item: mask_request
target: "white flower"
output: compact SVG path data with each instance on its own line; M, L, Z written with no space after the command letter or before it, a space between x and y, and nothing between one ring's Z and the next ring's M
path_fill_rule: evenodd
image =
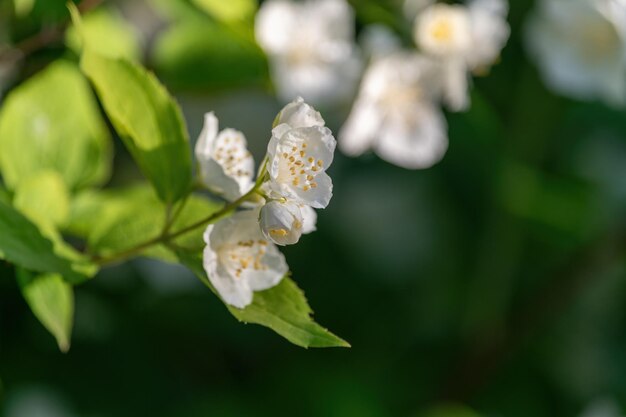
M626 104L626 2L617 0L542 0L526 27L526 43L537 63L547 85L559 93L580 99L601 99L610 104L620 106Z
M390 162L409 169L426 168L439 161L445 153L448 143L446 122L429 89L433 75L433 67L430 60L415 53L399 52L374 61L364 76L359 94L349 117L339 134L341 148L348 155L356 156L371 148L382 158Z
M509 37L510 30L505 18L509 8L504 0L472 0L468 6L462 5L434 4L424 9L415 19L414 34L415 41L422 51L434 58L441 67L438 71L440 75L441 93L448 106L455 111L466 109L469 105L468 88L469 76L468 72L472 71L477 73L484 72L497 58Z
M336 145L336 141L331 132L328 128L321 126L302 127L294 128L286 123L281 123L273 129L267 152L268 159L269 189L272 198L279 197L300 205L308 205L315 208L326 208L332 196L332 182L326 171L332 162Z
M297 99L287 104L278 114L274 122L275 127L281 124L286 124L293 128L320 126L324 126L325 122L320 113L307 103L305 103L303 97L297 97Z
M261 208L260 215L260 224L262 232L267 239L279 245L287 245L297 243L302 234L306 234L315 230L316 214L314 210L308 206L300 206L291 202L271 201Z
M203 264L210 281L225 303L243 309L253 301L253 291L260 291L268 289L278 284L289 270L284 257L273 243L267 241L258 225L258 210L248 210L236 213L230 217L208 226L204 234L204 240L206 245L203 256Z
M354 40L354 18L352 9L345 0L310 0L299 3L283 0L268 0L262 4L256 18L255 28L256 38L259 44L268 54L273 79L279 96L285 102L297 95L301 95L311 102L319 104L326 104L344 100L350 96L357 81L361 66Z
M227 200L234 201L252 188L253 184L253 177L254 163L252 155L247 149L247 143L243 134L237 130L225 129L218 133L218 120L212 112L205 114L204 126L195 147L195 152L200 168L200 172L203 183L210 189L224 196Z

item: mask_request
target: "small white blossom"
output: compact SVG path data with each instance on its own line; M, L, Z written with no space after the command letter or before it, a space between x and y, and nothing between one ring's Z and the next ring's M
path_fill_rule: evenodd
M302 234L310 233L315 230L316 214L314 210L308 206L300 206L291 202L271 201L262 207L260 214L260 224L262 232L267 239L279 245L288 245L297 243Z
M496 60L509 37L510 29L505 19L509 7L504 0L473 0L467 5L451 5L439 3L427 7L416 17L414 29L414 40L422 51L432 57L439 65L439 82L441 86L441 93L448 106L454 111L465 110L469 105L468 88L469 72L482 73Z
M257 42L268 54L273 79L279 96L284 102L300 94L312 103L326 104L344 100L350 96L358 79L361 65L354 39L354 17L352 9L345 0L310 0L302 2L294 2L283 0L268 0L263 3L256 17L255 30Z
M559 93L578 99L600 99L612 105L619 106L626 104L626 2L622 0L541 0L526 27L526 43L538 66L547 85Z
M203 256L203 264L210 281L225 303L243 309L253 301L253 291L262 291L276 286L286 274L288 269L285 259L276 246L265 238L261 232L258 221L258 210L249 210L236 213L230 217L208 226L204 234L204 240L206 245Z
M233 129L225 129L218 133L218 120L212 112L206 114L203 129L196 144L195 153L199 164L202 181L208 188L224 196L227 200L234 201L252 188L253 182L254 161L252 155L247 149L247 143L243 133Z
M293 128L320 126L324 126L325 122L320 113L307 103L305 103L303 97L297 97L297 99L287 104L278 114L274 122L275 126L282 124L286 124Z
M361 89L350 114L339 135L341 149L348 155L356 156L371 148L382 158L401 167L412 169L429 167L440 160L444 155L448 145L446 121L429 88L433 75L434 66L430 60L415 53L398 52L374 61L367 70L361 85Z
M332 181L325 171L332 162L336 145L336 141L331 132L328 128L320 126L293 128L286 124L281 124L272 130L272 136L268 148L268 157L269 189L273 196L279 196L295 203L316 208L326 208L332 196Z

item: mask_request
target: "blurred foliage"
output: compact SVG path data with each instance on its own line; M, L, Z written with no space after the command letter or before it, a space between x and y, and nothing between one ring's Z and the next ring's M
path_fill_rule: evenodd
M70 354L62 355L27 307L38 288L14 281L15 268L0 261L0 414L10 417L55 416L280 416L575 417L599 398L611 398L624 410L626 403L626 291L624 220L626 209L626 121L623 111L553 96L542 84L521 43L523 22L533 0L510 1L513 36L493 72L475 82L470 112L448 115L451 144L443 163L427 171L405 171L368 156L354 161L338 155L332 170L336 194L330 207L319 215L319 231L285 250L297 284L306 289L317 318L351 342L351 350L300 350L259 326L240 326L188 271L148 259L110 268L76 289L76 320ZM116 186L141 177L118 139L111 179L105 122L77 67L75 35L69 35L70 52L61 41L26 57L6 88L12 93L0 103L0 142L12 143L12 152L0 154L5 176L0 191L0 232L4 259L25 262L35 271L73 270L71 258L59 254L53 233L44 236L35 226L42 211L69 237L87 237L88 244L114 246L127 244L131 224L149 234L161 219L154 209L163 204L147 186L103 191L84 187L107 182ZM253 149L263 149L278 103L267 92L267 62L253 41L249 2L232 2L241 9L221 10L228 1L107 1L107 17L93 26L95 40L86 42L100 45L109 24L119 28L120 14L135 30L110 31L115 56L149 57L148 64L181 102L192 137L199 132L202 112L215 109L225 124L244 130ZM17 1L12 8L0 1L0 30L15 43L68 18L64 0ZM385 23L407 39L411 24L403 18L398 1L353 0L359 28L373 22ZM35 312L63 346L70 297L59 280L44 273L29 283L58 285L58 296L47 311ZM41 139L35 121L52 119L61 130L49 132L48 141L78 139L57 154L32 144ZM45 205L47 193L68 193L69 207ZM217 204L203 199L189 207L190 217ZM330 127L336 132L349 109L335 109ZM23 232L36 244L32 249L11 246ZM126 206L125 192L144 193L139 206ZM96 237L87 236L85 222L101 222ZM78 147L91 149L89 159L74 160ZM19 213L9 202L34 210L27 216ZM76 88L58 91L56 77ZM164 249L151 255L162 259L176 255ZM130 103L136 95L125 93L116 100ZM39 171L33 179L23 175L35 167ZM110 120L121 134L123 120ZM70 112L78 123L64 123ZM140 32L146 41L130 40ZM54 178L62 177L66 190Z

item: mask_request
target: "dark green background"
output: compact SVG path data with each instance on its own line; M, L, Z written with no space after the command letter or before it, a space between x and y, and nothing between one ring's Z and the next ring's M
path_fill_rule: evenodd
M318 321L349 341L352 349L303 350L261 327L238 324L217 299L185 270L143 260L104 270L99 277L76 289L76 320L71 351L64 355L30 312L19 291L10 264L0 264L0 412L8 417L265 416L381 417L426 416L431 407L450 403L465 404L486 417L577 417L589 403L609 397L626 408L626 224L626 118L623 110L556 97L546 89L522 45L523 23L532 1L511 0L512 37L491 74L475 81L470 112L448 115L450 148L442 163L426 171L408 171L385 163L373 156L350 159L338 154L331 170L336 192L329 208L319 213L318 231L284 250L298 285L304 289ZM192 138L200 132L203 111L215 111L222 125L242 129L260 161L274 116L280 107L262 81L241 70L242 79L219 78L224 66L213 73L192 60L163 70L164 80L182 104ZM0 11L14 41L25 38L64 15L64 2L38 1L31 18L11 19L8 0L0 0ZM409 41L410 22L402 21L396 4L354 0L359 26L376 21L390 24ZM28 57L12 85L17 84L55 58L72 56L57 43ZM139 175L118 141L113 185L125 184ZM336 133L348 108L320 109ZM444 417L463 417L462 411L451 411Z

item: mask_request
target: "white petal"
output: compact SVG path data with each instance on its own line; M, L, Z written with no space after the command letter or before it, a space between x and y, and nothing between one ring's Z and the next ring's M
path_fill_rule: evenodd
M289 1L277 0L268 0L263 3L256 16L255 27L255 33L257 41L261 47L269 53L278 54L286 52L289 48L292 41L291 37L293 32L297 27L298 20L296 18L297 6Z
M275 125L279 125L284 123L288 125L292 128L319 126L324 126L325 122L320 113L311 106L304 102L303 97L298 97L298 98L284 107L279 113L276 119Z
M218 121L213 113L206 113L205 118L205 124L196 145L195 152L199 163L201 178L204 184L210 189L222 195L227 199L232 201L249 191L253 184L252 180L254 173L254 162L251 154L247 149L247 143L243 134L233 129L225 129L218 134Z
M288 245L297 243L303 231L303 219L300 207L294 203L288 202L270 201L261 208L259 221L262 232L267 239L279 245Z
M370 148L375 139L381 124L383 115L376 102L368 97L363 97L356 100L348 118L339 133L339 145L341 150L346 154L352 156L358 156Z
M259 213L257 209L237 212L228 218L222 220L206 229L204 236L207 245L204 252L204 266L211 282L225 302L239 308L243 308L252 302L253 296L252 291L267 289L279 283L288 271L287 265L283 256L274 245L266 240L260 230L258 220Z
M318 187L306 189L293 187L289 190L293 193L293 201L297 203L310 206L314 208L322 209L327 207L332 197L333 184L331 178L324 171L315 177L315 181Z
M448 142L445 119L437 107L425 103L415 110L415 119L411 121L404 119L398 119L390 118L382 131L380 139L376 146L376 153L387 161L408 169L421 169L430 167L441 159L447 150Z
M450 110L455 112L467 110L470 105L468 86L469 80L469 75L465 63L459 60L451 60L445 62L442 66L441 72L442 80L443 99Z
M212 111L204 115L204 123L203 128L196 143L195 150L196 158L200 161L202 161L210 158L211 152L213 147L213 143L218 133L218 120Z
M257 291L267 290L279 284L286 275L289 269L284 256L274 245L270 244L267 247L267 251L263 258L262 262L268 268L265 270L248 270L243 274L248 282L248 284L252 290Z
M252 302L253 298L253 292L246 281L239 279L235 279L224 267L220 265L217 254L208 246L204 249L203 262L204 268L211 283L224 302L238 308L244 308Z
M597 2L592 3L581 1L561 1L553 0L540 2L541 9L528 22L526 29L526 39L528 47L537 62L545 82L553 89L563 94L582 99L590 99L601 98L613 105L623 105L626 101L626 75L624 68L626 53L621 29L615 26L616 20L607 18L606 10L599 8ZM626 4L621 11L626 14Z
M309 206L304 205L300 207L301 211L302 219L302 234L308 234L316 231L317 216L316 212L313 208Z
M283 136L277 139L276 152L274 156L269 162L270 187L277 195L289 199L293 199L295 203L310 205L317 208L325 208L332 195L332 182L324 172L332 162L336 145L336 141L327 127L315 127L301 128L288 130Z
M468 64L471 69L481 70L489 66L496 60L509 37L510 33L510 28L505 18L508 11L508 3L504 0L474 0L469 7L472 26L472 42L473 46L466 55L466 59Z
M467 7L460 5L450 5L441 3L437 3L428 7L419 14L415 21L414 32L414 40L421 50L432 55L444 58L458 56L463 56L471 46L471 22L469 13Z

